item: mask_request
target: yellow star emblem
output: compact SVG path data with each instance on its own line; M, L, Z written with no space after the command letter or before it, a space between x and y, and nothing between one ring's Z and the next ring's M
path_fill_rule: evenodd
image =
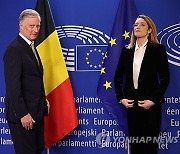
M103 85L106 89L107 91L108 88L112 88L111 85L112 82L105 81L107 82Z
M116 45L116 39L110 38L112 39L108 42L111 44L111 48L113 45Z
M130 32L125 31L123 35L121 36L124 36L125 40L128 38L130 38L129 34Z
M104 73L105 75L105 67L102 67L101 70L101 74L103 74Z

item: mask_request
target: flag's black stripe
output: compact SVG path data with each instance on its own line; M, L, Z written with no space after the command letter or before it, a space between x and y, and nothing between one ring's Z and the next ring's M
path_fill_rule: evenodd
M41 18L41 27L38 38L36 40L36 46L37 46L47 38L51 33L55 31L55 27L50 8L48 0L38 0L36 5L36 9L35 10L40 14Z

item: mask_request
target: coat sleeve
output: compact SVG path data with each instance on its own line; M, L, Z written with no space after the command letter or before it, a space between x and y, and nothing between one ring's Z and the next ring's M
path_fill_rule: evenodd
M19 119L28 114L28 111L23 98L21 86L22 72L22 61L20 53L16 51L18 50L11 46L9 47L8 47L4 55L4 70L6 89L6 94L7 100L6 98L8 105L12 110L8 110L7 112L13 112L15 117L18 119Z
M114 80L115 90L118 103L120 100L125 98L124 89L123 82L125 71L126 54L126 50L124 47L123 49L120 56L118 64L116 70Z
M163 99L165 93L167 88L170 81L170 75L168 61L165 47L163 46L165 45L159 45L157 53L159 63L158 64L158 73L159 81L159 85L153 93L150 99L152 101L157 104Z

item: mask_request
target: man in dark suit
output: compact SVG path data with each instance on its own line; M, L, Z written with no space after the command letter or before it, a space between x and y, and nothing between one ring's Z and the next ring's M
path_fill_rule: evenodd
M164 101L164 95L169 83L170 79L168 62L165 47L161 44L158 43L156 28L153 22L149 17L143 15L139 15L135 22L129 46L123 48L119 61L114 79L117 99L121 103L127 108L128 122L131 150L131 154L158 154L158 145L157 141L159 134L160 130L161 118L161 105ZM130 140L134 138L134 141Z
M4 69L6 89L6 95L5 104L6 114L5 114L10 130L16 153L19 154L37 154L42 152L44 148L44 116L48 115L49 108L49 104L47 100L46 100L43 82L43 69L40 58L36 50L33 45L36 38L37 38L40 28L40 23L41 19L38 13L31 9L26 9L20 14L19 21L19 26L20 32L16 39L8 46L6 51L4 55Z

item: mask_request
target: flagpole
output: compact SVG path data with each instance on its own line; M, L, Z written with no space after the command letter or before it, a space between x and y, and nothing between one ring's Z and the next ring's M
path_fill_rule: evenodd
M130 154L130 150L129 139L127 144L128 148L127 146L127 151L128 153L126 154Z
M47 150L47 154L50 154L49 149L48 147Z

